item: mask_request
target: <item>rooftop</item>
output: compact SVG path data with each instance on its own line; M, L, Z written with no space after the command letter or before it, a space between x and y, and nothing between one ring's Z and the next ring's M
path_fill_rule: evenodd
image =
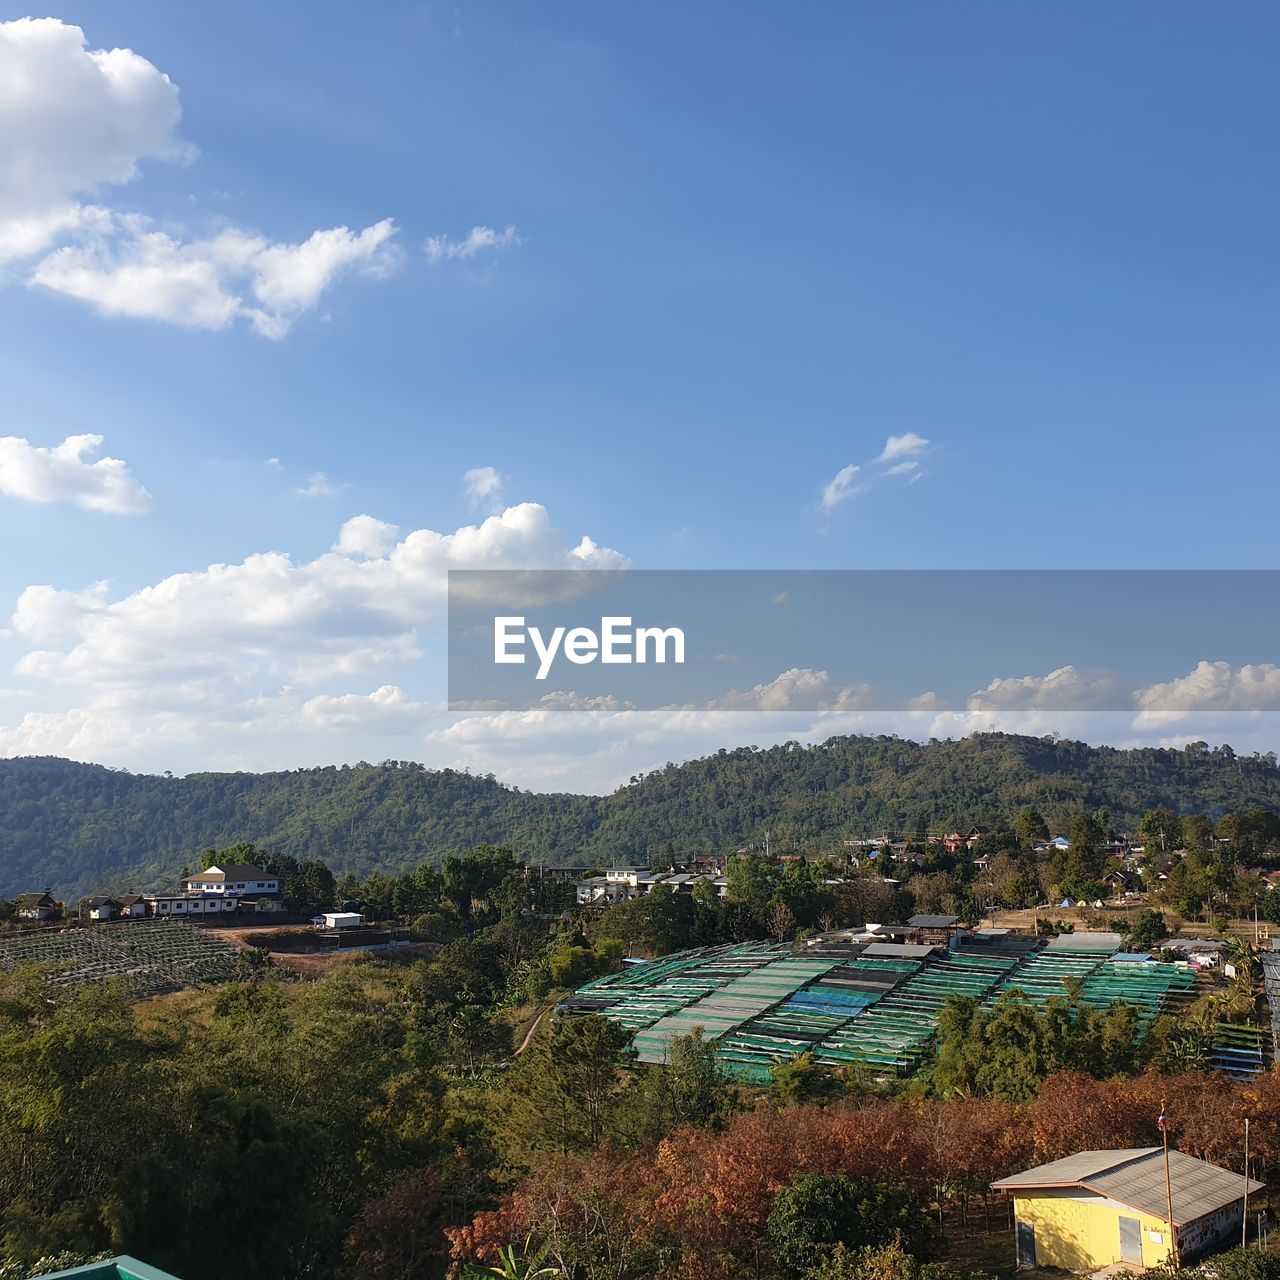
M202 871L193 873L184 878L187 882L201 880L216 880L220 878L230 880L261 880L277 878L254 866L246 864L229 864L224 867L213 865Z
M1166 1218L1168 1211L1163 1149L1159 1147L1086 1151L1026 1170L992 1184L993 1189L1010 1191L1076 1187L1099 1194L1157 1218ZM1169 1161L1175 1225L1181 1226L1243 1198L1246 1188L1251 1193L1263 1190L1265 1184L1170 1149Z

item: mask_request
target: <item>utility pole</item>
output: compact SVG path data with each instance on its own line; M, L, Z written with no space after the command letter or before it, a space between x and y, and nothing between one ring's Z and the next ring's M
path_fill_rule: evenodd
M1249 1118L1245 1116L1244 1125L1244 1175L1245 1179L1244 1196L1242 1215L1242 1234L1241 1245L1242 1249L1247 1247L1248 1182L1249 1160L1249 1129L1250 1123Z
M1170 1237L1172 1265L1174 1270L1180 1270L1180 1261L1177 1240L1176 1226L1174 1222L1168 1136L1165 1101L1162 1099L1158 1124L1162 1134Z

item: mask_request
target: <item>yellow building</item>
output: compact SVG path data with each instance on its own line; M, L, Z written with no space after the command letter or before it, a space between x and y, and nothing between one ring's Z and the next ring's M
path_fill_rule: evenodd
M1149 1148L1087 1151L1020 1172L991 1185L1013 1195L1017 1257L1019 1266L1056 1267L1074 1271L1093 1271L1117 1262L1149 1268L1169 1259L1174 1234L1169 1225L1168 1188L1172 1186L1173 1216L1179 1256L1185 1260L1224 1242L1240 1239L1245 1194L1263 1190L1263 1184L1176 1151L1169 1152L1169 1181L1166 1177L1163 1148Z

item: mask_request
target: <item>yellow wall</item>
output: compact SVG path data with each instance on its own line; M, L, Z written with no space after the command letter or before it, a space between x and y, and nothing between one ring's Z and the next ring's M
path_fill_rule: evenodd
M1076 1270L1091 1270L1121 1261L1119 1220L1121 1216L1136 1218L1140 1221L1143 1267L1154 1267L1165 1261L1170 1253L1170 1232L1164 1220L1118 1207L1106 1200L1077 1198L1088 1193L1015 1197L1015 1219L1032 1226L1035 1232L1037 1265ZM1151 1232L1157 1233L1163 1242L1157 1244L1151 1240Z

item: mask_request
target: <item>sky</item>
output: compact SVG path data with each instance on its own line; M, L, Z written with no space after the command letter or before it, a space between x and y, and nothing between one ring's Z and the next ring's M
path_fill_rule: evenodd
M460 716L445 709L445 578L449 568L698 569L1267 569L1276 543L1277 288L1274 52L1280 15L1264 6L947 4L581 3L202 5L97 0L43 15L0 2L0 755L59 754L137 770L261 769L396 757L493 773L524 786L603 791L653 766L727 746L866 730L942 736L995 727L1126 744L1206 739L1264 752L1280 745L1280 644L1213 645L1126 693L1129 709L1078 713L1044 691L1091 677L1080 664L989 672L966 707L873 714L840 698L791 697L827 675L796 656L731 699L640 710L606 700ZM1179 611L1134 599L1116 627L1178 628ZM1152 688L1176 687L1176 710L1150 718Z

